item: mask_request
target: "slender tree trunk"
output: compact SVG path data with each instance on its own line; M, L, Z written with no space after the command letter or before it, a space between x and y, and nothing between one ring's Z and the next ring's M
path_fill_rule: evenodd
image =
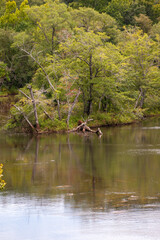
M141 92L140 92L135 104L135 108L134 106L135 110L138 106L140 97L141 97Z
M92 81L93 77L92 62L92 53L90 56L89 62L89 66L90 78L89 93L89 98L87 102L87 114L89 117L91 110L91 109L93 98L92 93L93 89L93 85Z
M89 79L88 81L89 85L87 91L87 98L85 95L83 91L84 108L84 115L85 115L89 116L91 111L92 104L93 98L93 85L94 85L92 81L93 79L93 68L92 59L92 55L91 53L89 60L88 67L89 65Z
M71 107L72 108L69 108L67 119L67 126L69 126L69 122L71 114L74 108L80 94L80 92L81 94L80 89L77 94Z
M145 92L142 88L141 90L141 94L140 107L143 108L145 96Z
M90 98L87 103L87 107L86 112L87 116L89 116L91 111L92 100Z
M93 88L93 83L91 83L89 87L89 98L87 102L87 108L86 112L89 117L91 110L91 109L93 98L92 94Z
M54 52L54 43L55 29L53 25L52 30L52 55Z
M107 112L107 97L105 95L102 100L102 110L105 112Z
M85 115L89 116L91 111L92 102L93 100L91 96L90 95L88 100L84 100L83 103L84 101L84 115Z
M61 120L60 107L60 102L58 98L57 100L57 104L58 110L58 117L61 122Z
M142 109L144 102L145 96L145 92L140 86L140 90L139 88L140 92L138 98L135 104L135 107L133 108L137 108L139 105Z
M33 93L32 88L33 87L29 86L28 87L30 91L32 101L34 112L36 124L36 130L38 131L40 128L39 124L37 111L36 104Z
M98 111L102 110L101 109L102 101L103 96L102 96L99 101L98 107Z
M84 93L83 89L81 89L83 98L83 118L86 114L87 110L86 106L87 106L85 93Z

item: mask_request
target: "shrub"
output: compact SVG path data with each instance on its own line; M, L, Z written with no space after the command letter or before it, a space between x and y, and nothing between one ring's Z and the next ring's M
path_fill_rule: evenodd
M0 164L0 190L3 189L6 184L4 180L2 179L3 175L2 172L3 174L3 164Z

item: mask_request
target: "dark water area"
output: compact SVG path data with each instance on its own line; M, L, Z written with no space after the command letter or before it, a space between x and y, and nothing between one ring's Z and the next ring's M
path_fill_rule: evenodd
M83 135L74 134L62 135L55 134L46 136L32 137L28 135L0 135L0 161L4 166L4 178L7 183L5 190L0 192L0 239L5 240L49 240L53 239L62 240L67 239L72 240L93 240L98 238L100 240L126 240L154 240L159 239L160 232L159 228L160 224L160 119L157 118L144 121L143 123L120 127L102 128L103 136L100 138L93 134Z

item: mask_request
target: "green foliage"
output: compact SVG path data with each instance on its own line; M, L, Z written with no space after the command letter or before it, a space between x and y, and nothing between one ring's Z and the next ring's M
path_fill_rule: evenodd
M5 81L5 87L9 89L9 90L14 88L15 89L21 87L22 87L28 82L31 80L33 73L34 67L33 63L31 63L30 59L17 49L17 47L12 47L13 41L14 32L10 30L8 30L0 29L0 60L2 63L3 61L6 66L7 71L10 81Z
M160 22L156 23L158 24L154 24L150 32L151 37L155 40L157 39L157 36L160 36Z
M0 164L0 190L2 190L5 186L6 184L4 180L2 179L3 175L2 172L3 174L3 164Z
M159 23L154 24L158 18L158 2L146 0L140 1L127 0L95 1L66 1L69 6L59 0L36 1L20 1L2 1L0 14L0 86L2 91L4 87L11 91L21 88L24 93L19 93L16 105L20 111L16 107L11 108L12 119L7 128L17 127L29 130L29 125L25 119L24 114L35 127L35 117L32 100L26 84L31 83L36 105L40 128L47 131L66 129L66 121L70 127L74 126L79 118L94 115L97 122L105 124L130 122L135 119L141 118L143 114L152 110L157 111L159 107L160 87L159 79L160 73L159 67L160 55L160 30Z
M2 90L2 88L5 88L7 84L10 80L8 72L7 66L4 62L0 62L0 90Z
M99 124L102 125L109 125L114 124L114 118L113 113L100 112L96 112L98 113L92 115L93 119L96 119L97 125ZM92 125L92 124L91 122L90 124ZM93 125L94 124L96 123L93 123Z
M43 131L51 132L54 131L66 131L67 129L67 125L65 120L60 120L62 121L58 120L60 119L54 118L54 120L46 119L44 120L40 119L40 126Z
M72 10L71 14L73 19L74 23L76 23L76 26L80 28L84 28L85 31L92 31L95 33L101 32L105 32L109 38L110 41L115 42L118 34L117 24L114 18L113 18L105 13L100 13L91 8L84 8L84 7L76 10Z
M122 60L117 48L111 43L106 43L108 36L104 33L95 33L92 31L86 31L82 28L76 28L74 31L74 35L72 38L68 38L65 42L60 45L60 48L63 54L67 56L64 61L65 61L65 65L69 68L77 83L77 87L79 87L83 94L84 110L84 114L89 114L91 105L94 101L96 94L100 95L101 94L105 93L111 89L115 82L115 75L118 71L118 63ZM101 92L101 86L103 90Z
M111 1L109 0L93 0L95 1L91 0L65 0L65 2L70 4L70 6L74 7L72 8L85 7L83 6L93 8L101 12L102 12L104 8L108 3L109 2Z
M28 19L25 11L28 7L29 9L28 0L24 0L21 4L19 9L18 9L15 1L7 1L6 4L5 10L4 14L0 17L0 27L2 28L9 29L13 29L16 31L26 30L24 29L27 27L27 23Z
M116 19L120 26L128 25L132 25L135 23L134 18L134 16L138 16L140 13L144 14L146 13L145 6L137 1L129 0L112 0L109 4L106 9L106 12Z
M143 107L148 91L155 91L155 87L152 83L152 81L156 83L157 85L155 86L159 87L159 83L158 79L159 74L160 74L158 65L156 63L156 59L158 60L159 58L157 54L157 47L156 43L152 40L150 38L147 34L143 34L142 32L138 30L139 31L128 32L124 33L125 39L125 43L124 45L124 40L119 44L121 51L126 58L126 59L123 64L125 71L123 74L127 74L126 78L124 75L124 83L125 85L127 82L127 87L135 91L134 94L137 91L139 91L136 102L135 107L139 107L137 106Z

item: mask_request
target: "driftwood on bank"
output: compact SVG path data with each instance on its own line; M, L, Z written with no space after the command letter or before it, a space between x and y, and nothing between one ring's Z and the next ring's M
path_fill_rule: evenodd
M74 129L67 131L70 132L80 132L80 131L84 133L87 131L88 132L95 133L99 136L103 135L103 134L100 129L99 127L97 130L93 130L89 127L87 125L87 120L86 122L82 122L80 125L75 128L72 128Z

